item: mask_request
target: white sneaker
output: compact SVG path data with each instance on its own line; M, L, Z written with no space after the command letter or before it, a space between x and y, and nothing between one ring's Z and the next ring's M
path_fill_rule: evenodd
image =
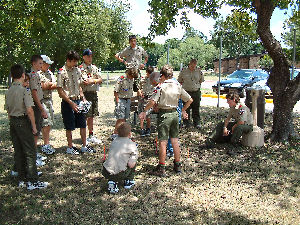
M112 134L110 137L112 141L116 139L118 136L118 134Z
M72 147L70 148L68 147L66 151L67 154L78 155L79 153L77 150Z
M41 151L45 153L46 154L50 155L54 153L55 153L55 149L50 146L52 145L48 144L47 145L43 145L41 149Z
M42 161L47 159L47 157L43 156L39 153L37 153L37 159Z
M44 166L46 163L41 160L37 159L36 162L36 166L39 167Z
M95 136L92 135L88 137L87 140L88 143L100 144L103 142Z
M118 184L113 181L108 181L108 189L109 193L114 194L118 193L119 191L119 190L117 185Z
M27 189L30 190L38 189L42 189L46 188L49 184L50 183L46 182L36 181L38 182L30 183L32 182L27 182Z
M26 187L26 183L23 181L19 181L18 187L21 188L25 188Z
M84 153L95 153L96 152L92 147L87 145L88 146L82 146L81 148L81 152Z

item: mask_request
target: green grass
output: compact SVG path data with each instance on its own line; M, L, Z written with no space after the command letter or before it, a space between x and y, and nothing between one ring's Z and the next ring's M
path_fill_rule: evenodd
M113 97L113 90L114 80L110 80L109 86L103 85L99 93L99 107L101 115L95 119L95 133L103 140L103 144L95 147L98 153L74 156L65 154L67 143L60 113L60 98L54 92L54 103L56 124L51 132L51 143L56 149L55 155L49 156L44 167L38 169L44 173L40 180L49 182L50 186L44 190L28 191L17 187L17 180L12 178L9 174L13 164L13 151L9 137L9 130L7 116L2 107L0 107L0 120L1 124L0 135L1 140L0 175L0 224L299 224L300 192L300 157L299 144L296 140L288 144L272 143L267 143L261 148L255 148L243 147L242 151L233 156L225 154L232 146L224 144L209 150L199 150L198 147L218 121L224 119L226 115L226 110L213 107L201 107L202 130L198 131L194 129L181 131L180 136L182 159L184 171L181 175L175 175L172 170L172 159L167 159L167 172L169 176L165 178L158 178L148 174L158 162L158 157L155 153L155 117L153 117L153 135L142 139L138 136L139 126L133 126L133 134L138 144L140 155L137 168L136 185L132 190L125 190L120 184L120 193L116 195L110 195L106 192L107 182L101 174L104 145L108 150L110 142L108 138L113 130L115 119L113 115L114 108ZM269 134L272 124L272 115L266 114L265 134ZM81 146L79 130L74 130L73 137L75 146ZM300 123L299 118L294 118L295 132L300 132ZM0 101L4 103L4 91L0 91Z

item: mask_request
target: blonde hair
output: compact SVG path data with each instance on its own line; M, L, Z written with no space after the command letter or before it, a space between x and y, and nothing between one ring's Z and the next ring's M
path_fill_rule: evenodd
M124 122L120 124L117 128L118 136L121 137L128 137L131 131L131 127L130 124L126 123L128 122Z
M126 74L133 77L133 78L137 78L138 76L138 69L134 67L130 68L129 67L126 71Z

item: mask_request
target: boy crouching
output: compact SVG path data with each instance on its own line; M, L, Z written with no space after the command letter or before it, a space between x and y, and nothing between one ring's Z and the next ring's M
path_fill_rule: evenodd
M102 173L104 177L108 179L108 191L113 194L119 191L117 183L124 180L124 189L130 189L135 184L134 177L135 170L136 164L138 157L138 151L136 143L130 139L131 135L131 128L129 124L124 122L117 127L118 136L111 144L108 156L106 160L103 165L103 169Z

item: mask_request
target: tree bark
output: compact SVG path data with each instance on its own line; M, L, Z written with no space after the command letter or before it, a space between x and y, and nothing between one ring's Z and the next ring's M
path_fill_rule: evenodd
M289 63L285 55L279 42L274 37L270 30L270 19L275 8L274 1L270 0L254 0L253 3L257 13L257 31L264 47L274 62L274 67L271 69L268 84L272 90L274 106L273 115L273 124L271 136L270 135L272 141L287 141L291 136L295 136L292 113L294 106L300 98L300 79L299 75L295 80L290 80Z

